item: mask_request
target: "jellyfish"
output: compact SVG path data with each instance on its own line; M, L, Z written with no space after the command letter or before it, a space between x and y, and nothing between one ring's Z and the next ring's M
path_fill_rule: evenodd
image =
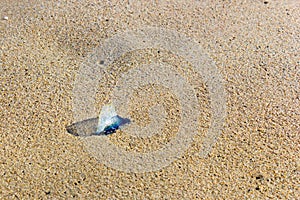
M128 118L124 118L118 115L117 114L113 105L114 104L107 104L109 105L104 105L100 113L98 118L92 118L71 124L71 125L66 127L68 133L73 134L71 135L86 137L84 136L103 135L109 135L114 133L119 129L125 125L130 123L130 121Z

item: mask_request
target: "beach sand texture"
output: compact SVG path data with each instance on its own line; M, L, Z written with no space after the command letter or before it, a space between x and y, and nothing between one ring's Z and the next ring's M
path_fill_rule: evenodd
M300 87L300 4L296 1L274 1L270 0L240 1L123 1L18 1L0 0L0 118L0 199L182 199L299 199L300 167ZM216 67L223 78L226 95L226 116L221 134L206 157L198 156L212 118L208 88L201 76L192 70L189 61L166 50L158 50L151 47L130 52L122 56L109 66L110 71L95 87L97 91L95 108L99 111L104 104L109 103L110 94L118 79L127 69L151 63L167 63L177 69L179 75L184 75L195 88L200 113L197 124L197 134L186 151L169 165L156 171L137 173L118 170L103 163L89 150L85 140L67 133L66 126L76 122L73 114L74 86L76 75L82 65L105 40L125 31L139 29L146 26L174 30L193 39L214 62ZM160 149L174 137L180 128L182 112L180 103L170 88L159 85L147 85L136 91L130 98L131 118L144 127L151 122L148 112L150 107L158 103L167 110L159 117L164 118L164 127L149 139L131 136L124 131L120 131L107 137L111 143L130 152L143 153ZM101 153L100 147L94 150Z

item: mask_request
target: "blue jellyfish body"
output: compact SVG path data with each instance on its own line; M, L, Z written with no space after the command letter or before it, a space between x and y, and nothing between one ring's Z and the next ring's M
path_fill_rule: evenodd
M99 135L104 134L104 135L108 135L116 132L116 130L120 128L122 126L126 124L130 123L130 120L126 118L123 118L117 115L118 116L114 116L111 120L112 122L111 124L106 126L103 131L99 132Z
M111 104L103 106L103 107L100 113L99 118L96 134L94 135L108 135L113 133L122 126L126 124L130 123L130 120L126 118L123 118L116 114L116 112L114 106Z

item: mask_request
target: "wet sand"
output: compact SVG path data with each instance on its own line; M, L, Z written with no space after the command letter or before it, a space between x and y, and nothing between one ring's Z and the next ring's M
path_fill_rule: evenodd
M300 111L299 106L300 56L298 52L300 48L300 6L296 1L253 1L233 2L199 1L192 3L182 1L168 2L151 1L147 3L132 1L121 3L117 2L77 1L56 3L47 1L13 2L0 0L0 51L1 93L0 104L1 108L0 139L0 199L159 199L296 199L299 194ZM197 156L208 128L211 117L207 87L201 79L194 78L190 70L185 74L198 89L199 108L203 112L199 121L199 133L194 139L192 144L184 154L170 165L158 171L139 173L127 173L104 165L91 154L83 140L67 133L66 127L74 122L72 102L75 77L79 69L101 42L117 33L144 26L160 27L175 30L194 39L214 62L223 77L227 96L226 101L226 117L222 133L206 158ZM175 113L181 109L171 92L160 87L162 103L167 109L167 118L163 136L155 136L150 140L137 139L118 132L108 137L112 143L129 151L144 152L159 149L173 137L178 130L180 119ZM135 66L144 60L162 57L174 66L182 64L180 58L169 56L169 52L158 52L151 49L144 49L123 57L114 64L120 66L130 63ZM133 118L144 125L150 122L143 107L154 106L150 97L158 98L150 88L148 93L137 94L131 103L132 108L139 108L141 112L132 110ZM104 79L99 85L97 93L97 109L109 101L108 94L111 90L110 84L106 82L118 78L118 74L112 74L112 79Z

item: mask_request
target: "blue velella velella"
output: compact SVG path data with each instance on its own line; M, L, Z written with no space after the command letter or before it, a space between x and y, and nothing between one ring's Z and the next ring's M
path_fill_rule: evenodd
M77 136L82 136L82 137L86 136L99 135L108 135L116 132L116 130L129 123L131 121L127 118L123 118L118 115L117 114L113 105L111 104L107 104L109 105L104 105L100 113L98 118L92 118L78 122L66 127L67 131L71 134Z
M113 105L111 104L103 106L103 107L99 115L99 119L97 127L96 135L101 134L105 134L105 135L113 133L119 128L124 125L130 123L130 120L126 118L123 118L118 115L117 114Z

